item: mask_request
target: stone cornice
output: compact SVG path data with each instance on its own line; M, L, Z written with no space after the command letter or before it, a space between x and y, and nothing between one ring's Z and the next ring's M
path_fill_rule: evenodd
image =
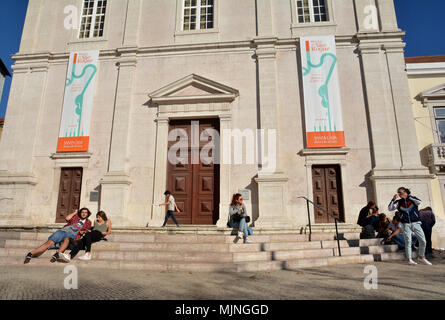
M299 45L299 37L281 38L273 36L267 37L257 37L250 40L200 43L163 45L161 46L139 47L134 46L115 48L117 49L100 50L100 60L107 59L119 59L125 56L129 56L137 58L146 56L167 55L177 55L197 52L198 51L203 53L227 51L234 52L257 51L262 57L273 57L273 50L283 48L297 48ZM383 32L379 33L363 33L344 35L335 35L337 46L353 46L365 43L376 46L380 46L385 43L395 43L387 45L390 50L396 49L396 43L400 43L405 33L403 32ZM69 57L70 52L52 52L20 53L11 56L16 62L15 70L26 68L32 63L66 63Z
M323 148L321 149L305 149L301 150L298 154L301 156L321 156L340 155L345 155L349 153L350 149L351 148Z

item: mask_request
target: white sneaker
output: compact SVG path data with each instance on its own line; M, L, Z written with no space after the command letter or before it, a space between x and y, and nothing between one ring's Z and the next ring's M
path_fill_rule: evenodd
M80 260L91 260L91 253L85 253L83 256L79 257Z
M244 243L251 243L251 240L247 237L244 238Z
M65 262L70 262L70 260L71 260L69 255L65 253L59 253L59 255L60 259L64 261Z
M426 265L432 265L432 263L431 263L427 260L425 258L421 259L419 257L418 261L421 262Z
M417 263L411 259L409 259L408 262L409 265L417 265Z
M243 233L242 232L238 232L238 233L237 237L240 238L244 237L243 236Z

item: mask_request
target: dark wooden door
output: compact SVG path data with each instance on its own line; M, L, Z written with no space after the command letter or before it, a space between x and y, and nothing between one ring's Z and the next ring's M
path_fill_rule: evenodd
M314 203L325 209L331 214L344 221L344 216L341 179L340 166L336 165L330 166L312 166L313 191ZM323 212L322 210L316 208L314 209L315 219L315 223L333 223L334 219Z
M181 212L174 214L180 224L212 225L216 223L218 217L219 203L219 165L212 162L208 163L204 163L199 155L203 147L211 140L210 136L206 142L198 140L194 143L192 143L192 137L198 136L198 139L202 132L207 129L214 129L219 130L217 121L213 119L202 119L195 123L197 129L197 134L192 132L192 121L172 121L170 124L170 132L175 129L181 129L177 133L176 141L169 141L169 149L178 142L181 136L187 139L187 161L181 162L175 164L168 160L167 185L167 189L171 191L176 200L177 205ZM180 156L179 149L176 155ZM169 224L174 223L170 219ZM213 156L210 151L209 157Z
M71 213L76 209L79 209L81 191L83 168L62 168L60 181L58 202L57 209L56 219L56 223L61 223L65 222L65 216Z

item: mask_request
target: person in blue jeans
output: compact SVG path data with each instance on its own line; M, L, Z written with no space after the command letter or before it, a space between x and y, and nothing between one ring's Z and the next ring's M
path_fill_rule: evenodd
M429 261L425 259L426 240L425 235L422 229L418 207L421 202L419 198L412 196L410 190L404 187L400 187L388 206L388 210L392 211L396 210L400 212L401 216L402 229L405 241L405 250L406 256L410 265L416 265L417 263L412 260L412 250L411 246L412 242L412 234L414 233L419 241L418 260L424 264L431 265Z
M432 243L431 239L432 235L432 229L434 226L436 222L435 216L433 212L431 207L427 207L419 211L420 219L422 223L422 228L424 232L426 239L427 244L426 245L426 256L433 258L434 258L432 247Z
M65 217L67 224L61 229L52 234L44 244L28 253L25 258L24 264L30 263L31 259L39 256L49 249L52 246L57 243L61 243L60 247L56 253L51 258L50 262L61 261L66 262L63 253L68 247L70 239L80 239L81 235L84 235L87 231L91 229L91 221L87 218L92 214L88 208L83 208L73 212Z
M391 242L391 241L398 245L399 250L403 250L405 247L405 242L404 237L402 231L401 216L396 213L388 227L391 233L390 234L386 240L387 242Z
M167 211L164 222L162 226L163 229L165 227L167 223L169 218L172 217L173 220L177 227L181 227L180 226L176 219L174 215L175 209L177 212L181 212L177 206L174 198L170 191L166 190L168 191L163 192L166 198L166 202L159 205L160 206L167 206Z
M245 205L243 202L242 194L237 193L233 195L229 211L230 218L228 223L228 227L233 228L237 228L238 232L237 239L244 237L244 243L250 243L248 236L253 234L253 230L248 225L246 220L249 218L247 214L247 210Z

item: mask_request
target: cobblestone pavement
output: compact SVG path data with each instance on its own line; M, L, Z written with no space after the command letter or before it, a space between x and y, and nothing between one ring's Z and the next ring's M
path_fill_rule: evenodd
M363 272L366 265L347 265L306 269L299 271L282 271L250 273L178 273L120 270L78 269L78 289L64 289L64 279L69 275L64 273L65 264L55 267L48 268L29 265L23 266L0 266L0 299L27 299L61 300L76 299L102 299L107 300L122 299L141 300L176 299L180 300L223 299L350 299L445 299L445 258L439 257L432 260L433 266L418 265L409 267L405 262L375 262L378 272L378 290L368 290L364 289L364 280L367 275Z

